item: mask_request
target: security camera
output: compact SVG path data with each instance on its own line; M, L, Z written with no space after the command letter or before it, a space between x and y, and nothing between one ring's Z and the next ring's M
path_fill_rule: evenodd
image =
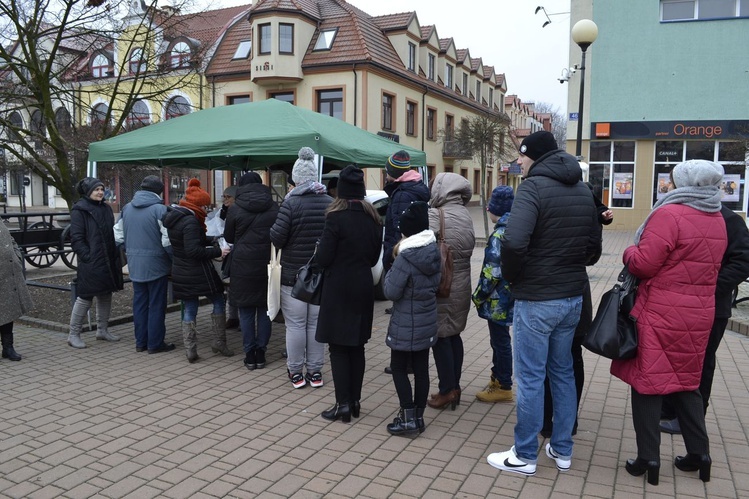
M558 78L558 81L561 83L559 84L564 84L568 80L564 78Z

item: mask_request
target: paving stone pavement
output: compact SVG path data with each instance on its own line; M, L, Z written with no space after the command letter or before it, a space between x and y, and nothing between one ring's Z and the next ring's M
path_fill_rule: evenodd
M367 366L361 417L350 424L325 421L318 414L334 403L332 378L326 365L324 388L293 389L287 378L283 351L284 327L275 323L265 370L247 371L242 364L240 332L229 331L230 345L238 354L229 359L210 352L209 306L201 307L198 319L200 362L188 365L182 349L155 355L135 352L131 323L110 328L124 339L118 343L94 341L92 333L83 334L89 348L77 351L67 346L64 333L17 324L16 347L25 358L20 362L0 360L0 497L208 498L213 497L448 497L601 498L656 497L749 497L749 398L745 373L749 373L749 337L728 331L720 349L712 399L707 419L713 462L712 481L704 485L695 474L675 470L672 458L685 452L682 438L663 435L661 449L662 468L660 486L647 485L643 477L631 477L622 466L636 451L627 384L609 376L609 361L585 351L586 382L571 470L561 474L543 452L545 440L539 437L540 460L536 476L528 478L496 470L486 463L487 454L511 447L516 414L514 403L485 404L474 397L487 383L491 358L486 323L472 312L462 337L465 345L462 404L454 411L425 410L426 431L415 440L389 436L385 429L399 406L391 378L382 372L391 355L383 340L389 318L383 311L390 302L377 302L372 339L366 349ZM620 269L620 254L632 239L632 232L605 231L604 257L590 272L594 301L610 287ZM168 315L166 339L180 346L179 311ZM477 247L471 266L476 276L484 253ZM431 364L432 386L436 387L436 371Z

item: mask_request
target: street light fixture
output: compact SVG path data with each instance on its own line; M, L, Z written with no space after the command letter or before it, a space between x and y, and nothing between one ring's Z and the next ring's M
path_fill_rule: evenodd
M573 27L571 33L573 41L579 46L582 52L582 59L579 67L580 73L580 84L579 103L576 146L576 156L580 161L582 150L582 129L583 123L584 101L585 63L586 52L588 48L596 39L598 35L598 27L592 20L584 19L577 22Z

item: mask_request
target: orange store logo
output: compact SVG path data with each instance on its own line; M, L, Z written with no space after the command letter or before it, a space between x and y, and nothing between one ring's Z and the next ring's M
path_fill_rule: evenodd
M606 138L610 137L610 130L611 126L610 123L596 123L595 128L595 135L597 138L601 137Z
M723 130L721 126L707 126L703 125L699 126L692 126L678 123L674 125L673 131L676 136L694 136L710 138L720 136Z

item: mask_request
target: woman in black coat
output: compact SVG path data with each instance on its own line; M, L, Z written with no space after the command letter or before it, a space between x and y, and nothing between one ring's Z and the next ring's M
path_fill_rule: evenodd
M336 404L330 409L321 413L323 418L333 421L340 419L345 422L350 422L351 416L358 417L365 366L364 346L371 336L374 304L374 292L371 269L377 262L380 253L382 229L379 216L373 206L364 199L366 193L363 172L350 164L340 172L338 184L338 197L328 208L324 230L317 249L316 262L324 268L324 274L319 315L315 339L319 342L328 343L332 373L335 386Z
M223 282L217 273L212 262L213 258L223 258L229 253L229 249L222 249L212 244L213 240L206 236L205 218L206 214L204 207L211 203L210 196L205 190L201 189L199 179L193 178L188 183L188 187L182 200L165 215L163 223L167 230L173 252L172 279L174 297L183 301L182 331L187 360L191 363L198 361L196 319L200 296L206 296L213 304L211 318L214 340L211 346L213 352L228 356L235 354L226 345L226 318ZM164 348L170 350L175 347L170 344Z
M71 314L68 344L74 348L87 348L80 336L84 322L92 305L93 298L96 297L97 340L119 341L119 337L109 333L107 329L111 308L112 293L123 289L123 279L119 254L114 239L114 216L111 208L104 200L104 184L94 177L86 177L78 183L76 189L82 198L72 207L70 234L72 248L78 259L76 286L77 297Z
M228 210L224 235L227 242L233 244L230 268L231 284L229 290L231 303L238 307L245 355L244 364L249 370L265 367L265 354L271 333L271 321L267 314L267 291L268 283L267 266L269 262L271 249L270 230L278 215L278 208L271 195L270 189L262 183L261 177L256 172L249 172L240 178L234 204Z

